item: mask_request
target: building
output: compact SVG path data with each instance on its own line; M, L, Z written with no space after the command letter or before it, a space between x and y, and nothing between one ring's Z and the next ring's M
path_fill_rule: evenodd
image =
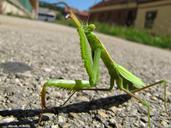
M0 14L4 14L13 15L27 17L33 18L37 18L37 15L39 4L38 0L0 0Z
M149 29L152 33L168 35L171 35L171 17L169 13L171 12L171 0L152 0L154 1L150 0L152 1L147 1L139 4L138 7L137 14L135 22L135 27L142 29L144 28Z
M129 26L134 26L141 29L147 29L153 33L159 34L170 35L171 35L171 18L167 12L171 12L171 0L103 0L103 1L97 4L90 8L90 20L93 21L106 22L112 24L122 25Z
M90 20L94 21L105 22L114 24L123 25L129 25L127 26L133 25L136 17L137 8L137 4L136 4L135 0L129 0L129 3L128 0L105 0L97 4L90 8Z
M39 8L38 15L38 20L47 21L52 22L56 20L56 18L57 12L53 10L46 8ZM59 13L59 12L58 11L58 13Z

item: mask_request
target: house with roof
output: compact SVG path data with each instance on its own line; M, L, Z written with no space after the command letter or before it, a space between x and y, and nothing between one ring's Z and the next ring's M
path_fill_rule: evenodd
M171 0L103 0L90 8L90 20L92 21L96 21L108 23L113 24L128 26L134 26L137 28L143 29L147 29L152 32L152 33L157 34L171 35L171 16L167 13L171 12Z

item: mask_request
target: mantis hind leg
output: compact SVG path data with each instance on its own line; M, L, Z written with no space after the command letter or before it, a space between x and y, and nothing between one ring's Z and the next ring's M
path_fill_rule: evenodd
M133 97L139 101L140 101L140 103L146 107L147 107L148 113L148 128L150 128L150 104L145 100L143 100L138 97L128 90L124 88L123 84L124 82L122 78L120 76L118 80L117 79L117 83L119 87L119 89L120 89L129 95Z
M144 105L146 108L147 106L148 114L148 128L152 127L149 125L151 124L150 121L150 104L145 100L143 100L138 97L131 92L127 90L122 87L121 86L121 90L122 90L129 95L133 97L139 101L140 101L140 103Z
M164 87L164 105L166 113L167 111L167 99L166 92L167 82L164 80L160 80L160 81L153 83L142 88L134 90L135 91L130 91L133 93L141 91L153 86L155 86L159 84L162 84Z
M166 107L166 99L167 101L166 96L166 84L167 82L163 80L161 80L157 82L146 86L142 88L138 89L135 90L130 92L130 91L124 88L123 87L123 82L120 78L120 81L118 83L120 87L120 89L127 93L129 95L140 101L143 105L147 107L148 111L148 127L150 128L150 104L145 100L143 100L139 98L135 95L134 94L134 93L148 88L154 86L158 84L163 84L164 86L164 95L165 105L164 105L166 110L167 110Z

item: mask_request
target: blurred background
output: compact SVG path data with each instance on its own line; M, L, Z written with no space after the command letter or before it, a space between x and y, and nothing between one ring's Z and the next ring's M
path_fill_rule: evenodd
M68 13L68 9L64 5L66 4L71 7L77 16L85 23L93 23L97 26L97 31L108 34L120 37L129 40L145 44L159 47L164 48L171 49L171 37L170 39L171 31L171 18L169 14L171 11L171 0L80 0L82 1L76 0L64 0L60 1L56 0L0 0L0 14L25 18L39 20L43 21L63 24L71 26L74 26L73 23L65 20L64 16Z
M81 59L79 42L79 38L74 25L70 19L65 19L66 14L68 14L68 8L64 5L68 5L78 17L83 25L92 23L96 25L96 30L98 38L103 42L107 50L115 61L123 66L147 83L152 83L163 79L168 82L167 95L168 113L165 113L163 105L164 101L163 96L163 90L162 86L153 87L148 90L137 93L137 96L148 101L151 107L151 127L156 128L171 128L171 48L171 17L169 13L171 12L171 0L61 0L0 0L0 126L12 128L22 127L29 128L36 128L40 114L40 95L41 88L45 81L49 79L65 79L88 80L88 76L85 70ZM66 106L61 107L61 105L70 95L69 91L55 88L48 88L47 105L50 109L45 112L43 118L42 127L63 128L73 127L78 128L84 127L99 128L146 128L148 121L146 108L139 104L133 99L128 100L129 98L117 89L107 92L102 92L84 91L75 95ZM106 88L110 83L108 72L103 63L100 62L101 76L99 80L98 88ZM140 43L145 45L137 44Z

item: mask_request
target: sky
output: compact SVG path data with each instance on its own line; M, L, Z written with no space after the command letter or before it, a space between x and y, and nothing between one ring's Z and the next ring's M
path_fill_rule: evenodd
M51 3L54 3L58 1L62 1L66 2L69 6L76 8L80 10L87 10L92 6L102 0L41 0L44 1Z

